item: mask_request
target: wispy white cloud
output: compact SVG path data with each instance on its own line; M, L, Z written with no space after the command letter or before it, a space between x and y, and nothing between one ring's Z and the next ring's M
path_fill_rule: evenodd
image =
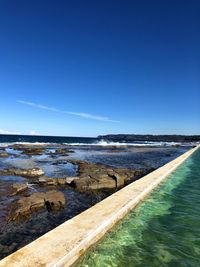
M88 113L80 112L74 112L62 110L53 107L49 107L44 105L38 104L31 102L22 100L18 100L17 102L23 104L31 106L42 109L54 112L66 114L70 115L77 116L84 118L95 120L109 122L118 122L120 121L110 119L110 118L102 116L93 115Z
M1 129L0 130L0 134L9 134L20 135L21 133L20 132L10 131L5 130Z

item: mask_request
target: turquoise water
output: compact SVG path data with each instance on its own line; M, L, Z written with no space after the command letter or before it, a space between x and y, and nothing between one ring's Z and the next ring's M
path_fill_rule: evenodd
M200 148L188 159L157 189L152 193L148 199L137 207L134 211L130 212L128 216L109 233L78 262L75 266L88 267L102 267L106 266L119 267L154 267L158 266L187 267L191 266L196 267L200 267Z

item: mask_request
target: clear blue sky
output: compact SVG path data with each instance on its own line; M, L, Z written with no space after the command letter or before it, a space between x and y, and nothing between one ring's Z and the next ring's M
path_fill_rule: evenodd
M0 133L7 132L34 133L52 135L85 136L93 136L110 133L200 134L200 1L190 0L186 1L122 0L78 0L71 1L49 0L0 0Z

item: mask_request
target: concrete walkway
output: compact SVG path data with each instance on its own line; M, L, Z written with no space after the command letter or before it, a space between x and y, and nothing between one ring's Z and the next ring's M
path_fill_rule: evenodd
M20 267L55 266L69 266L73 264L90 246L96 242L121 219L142 200L156 187L173 171L200 146L192 149L160 168L125 187L104 200L73 218L67 221L51 231L42 236L26 246L0 261L0 267Z

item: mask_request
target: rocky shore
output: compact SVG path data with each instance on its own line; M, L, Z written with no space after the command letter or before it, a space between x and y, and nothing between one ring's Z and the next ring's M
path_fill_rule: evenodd
M122 168L113 168L100 164L96 164L74 159L69 159L68 162L78 166L77 176L72 177L52 178L44 175L44 171L40 168L24 169L19 169L15 168L0 170L0 176L8 176L12 175L17 176L21 176L28 179L26 183L14 183L12 186L12 191L11 196L18 195L25 192L29 193L28 182L31 181L32 185L38 185L44 187L49 186L47 187L59 188L60 186L65 187L70 187L77 191L90 192L104 190L114 189L116 190L135 180L144 175L144 171L140 170L133 170ZM65 206L65 198L63 193L55 190L51 191L31 194L25 197L24 196L12 203L8 217L8 221L24 219L30 218L31 214L40 210L46 207L48 211L55 210L59 210Z
M162 149L128 148L113 147L108 148L92 147L76 148L72 146L60 145L26 145L14 144L0 150L0 231L0 256L1 258L31 241L35 238L61 223L93 205L107 196L148 173L158 166L163 164L162 158L168 161L177 156L177 148L160 150ZM149 164L149 157L152 157L153 164ZM128 165L132 168L124 167Z
M23 197L18 200L13 204L8 216L7 220L10 221L18 220L22 219L26 219L30 218L31 214L38 211L45 209L47 209L47 211L51 211L55 210L57 211L63 209L65 205L65 198L63 193L55 190L52 190L45 193L41 192L34 193L29 196L25 197Z

